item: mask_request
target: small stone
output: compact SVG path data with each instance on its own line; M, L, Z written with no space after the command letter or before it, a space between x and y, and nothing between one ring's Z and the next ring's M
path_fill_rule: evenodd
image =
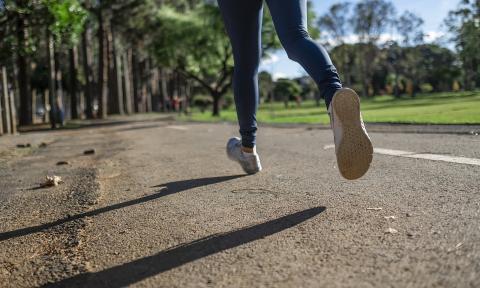
M43 142L38 146L41 148L46 148L47 147L47 143Z
M52 176L46 176L45 181L41 186L42 187L48 187L57 186L61 183L63 183L62 177L54 175Z
M408 213L406 213L406 217L412 217L413 215L414 214Z
M399 231L393 228L389 228L385 230L385 233L388 234L397 234L398 232Z
M63 165L67 165L70 163L67 161L60 161L55 164L59 166Z
M395 220L396 218L396 216L392 216L394 215L390 216L384 216L385 219L390 220Z
M410 232L408 232L405 234L409 237L413 237L415 235Z
M91 155L95 154L95 150L93 149L90 149L86 150L82 153L85 155Z

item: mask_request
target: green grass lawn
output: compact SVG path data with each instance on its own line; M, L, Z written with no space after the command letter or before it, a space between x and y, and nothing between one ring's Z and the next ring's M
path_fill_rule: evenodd
M444 124L480 124L480 92L460 92L456 93L445 93L423 94L419 95L415 98L404 97L397 99L392 96L380 96L369 99L362 99L361 104L362 112L365 122L390 123ZM299 108L294 102L290 103L290 108L285 109L282 103L261 103L257 117L259 123L321 123L326 124L330 122L323 102L318 108L313 101L304 101ZM203 113L194 107L191 115L179 117L184 120L214 122L221 121L236 121L236 112L233 107L222 111L220 117L212 117L209 110Z

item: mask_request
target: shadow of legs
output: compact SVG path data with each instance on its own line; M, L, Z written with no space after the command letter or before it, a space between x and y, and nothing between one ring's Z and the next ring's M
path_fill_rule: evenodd
M104 207L78 214L72 216L36 226L28 227L0 233L0 241L2 241L39 232L72 221L101 214L110 211L123 208L153 200L166 196L191 189L202 186L204 186L231 180L245 176L246 175L234 175L230 176L210 177L205 178L193 179L171 182L155 186L151 188L162 187L162 189L156 193L143 197L119 203Z
M325 207L315 207L263 223L222 234L218 234L203 238L190 243L180 245L163 251L154 255L135 260L131 262L109 268L98 272L81 274L44 287L124 287L135 283L147 278L183 265L210 255L230 249L265 237L282 231L299 224L309 219L314 217L324 211Z

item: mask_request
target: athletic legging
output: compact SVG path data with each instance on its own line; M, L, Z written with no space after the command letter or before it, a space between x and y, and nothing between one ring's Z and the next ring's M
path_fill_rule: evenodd
M232 46L234 57L234 75L233 80L234 96L242 141L242 146L251 148L255 146L257 126L256 115L259 100L258 85L258 72L261 56L261 32L263 8L263 0L218 0L219 5ZM304 68L317 84L322 95L328 106L335 92L342 87L338 74L326 50L320 45L312 40L307 31L307 8L306 0L266 0L279 38L290 59L296 61Z

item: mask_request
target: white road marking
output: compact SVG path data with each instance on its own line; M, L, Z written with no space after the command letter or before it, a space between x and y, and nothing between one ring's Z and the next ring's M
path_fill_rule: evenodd
M391 156L400 157L410 158L421 159L436 161L440 161L454 163L471 165L480 166L480 159L474 158L463 157L443 155L438 154L422 153L411 152L407 151L387 149L381 148L374 148L374 153ZM325 150L334 148L334 145L328 145L324 146Z
M189 129L188 128L184 126L172 125L168 126L165 127L167 128L176 130L180 130L184 131Z

